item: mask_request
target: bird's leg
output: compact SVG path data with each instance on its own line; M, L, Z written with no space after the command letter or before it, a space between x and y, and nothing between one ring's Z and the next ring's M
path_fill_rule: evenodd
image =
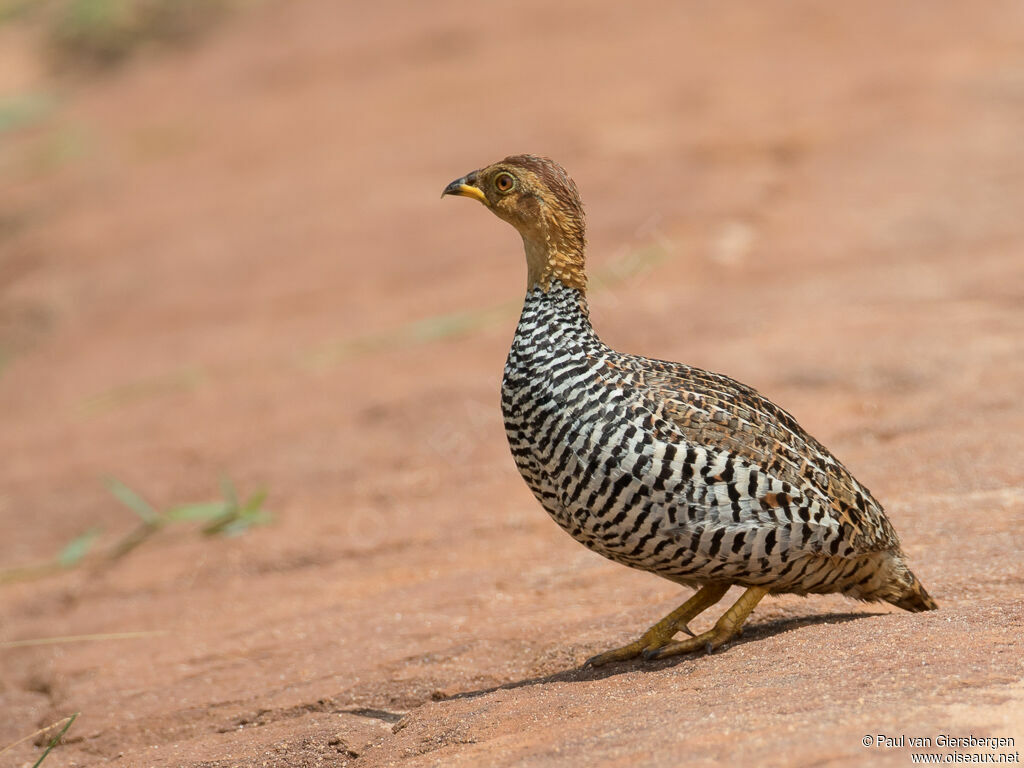
M699 614L719 601L725 595L729 588L728 584L710 584L701 588L684 603L646 631L638 640L625 646L596 655L585 662L583 667L597 667L611 662L631 659L663 647L670 644L673 636L680 630L694 636L687 626L688 622Z
M744 622L760 600L768 593L768 589L760 587L750 587L743 594L722 616L711 630L682 641L664 644L658 647L647 649L642 652L644 659L658 659L704 649L709 653L738 635Z

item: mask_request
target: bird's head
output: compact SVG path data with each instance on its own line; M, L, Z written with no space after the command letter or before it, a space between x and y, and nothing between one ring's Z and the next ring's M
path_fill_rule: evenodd
M514 226L523 238L528 264L528 290L538 285L546 291L555 279L570 287L585 292L586 280L584 269L585 227L583 208L574 182L560 165L549 159L531 155L516 155L470 173L450 183L441 194L471 197L481 202L496 215Z

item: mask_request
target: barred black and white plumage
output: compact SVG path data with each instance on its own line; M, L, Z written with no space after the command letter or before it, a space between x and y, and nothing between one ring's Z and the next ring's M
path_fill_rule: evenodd
M561 167L546 158L513 156L452 183L444 192L477 198L523 235L529 271L527 294L506 365L500 395L511 453L525 481L554 520L581 544L615 561L702 590L632 645L595 657L594 664L640 655L662 656L726 642L764 593L840 593L867 601L886 601L914 612L937 607L906 565L894 529L870 492L789 414L752 389L729 378L689 366L619 353L604 345L591 327L585 294L583 213L575 186ZM731 584L749 589L709 634L677 643L668 642L692 617L721 598Z

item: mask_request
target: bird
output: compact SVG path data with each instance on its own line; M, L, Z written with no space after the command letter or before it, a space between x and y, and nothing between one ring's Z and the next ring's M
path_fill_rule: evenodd
M512 457L525 482L552 519L582 545L611 560L696 590L690 598L630 643L587 659L588 668L638 658L649 660L702 651L711 652L734 639L757 604L768 594L840 593L865 602L884 601L911 612L937 609L936 603L908 567L896 533L881 504L832 453L800 426L792 415L750 387L724 375L683 364L617 352L601 341L591 324L587 296L585 217L577 186L561 165L543 156L513 155L450 182L441 194L475 199L521 234L527 265L527 289L501 382L501 409ZM709 630L696 634L687 626L698 615L720 602L732 585L745 589Z

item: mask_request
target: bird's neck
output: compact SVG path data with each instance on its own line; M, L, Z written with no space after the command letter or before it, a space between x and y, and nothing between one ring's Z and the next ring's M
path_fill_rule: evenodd
M540 339L547 343L559 340L564 343L587 341L599 342L590 322L588 304L584 292L577 288L567 285L557 278L552 278L547 288L535 285L527 292L517 331L517 337Z
M577 290L582 298L585 297L587 285L584 252L585 243L582 235L558 233L540 238L529 238L524 235L523 239L528 269L527 286L528 292L538 287L547 293L556 281L565 287Z

